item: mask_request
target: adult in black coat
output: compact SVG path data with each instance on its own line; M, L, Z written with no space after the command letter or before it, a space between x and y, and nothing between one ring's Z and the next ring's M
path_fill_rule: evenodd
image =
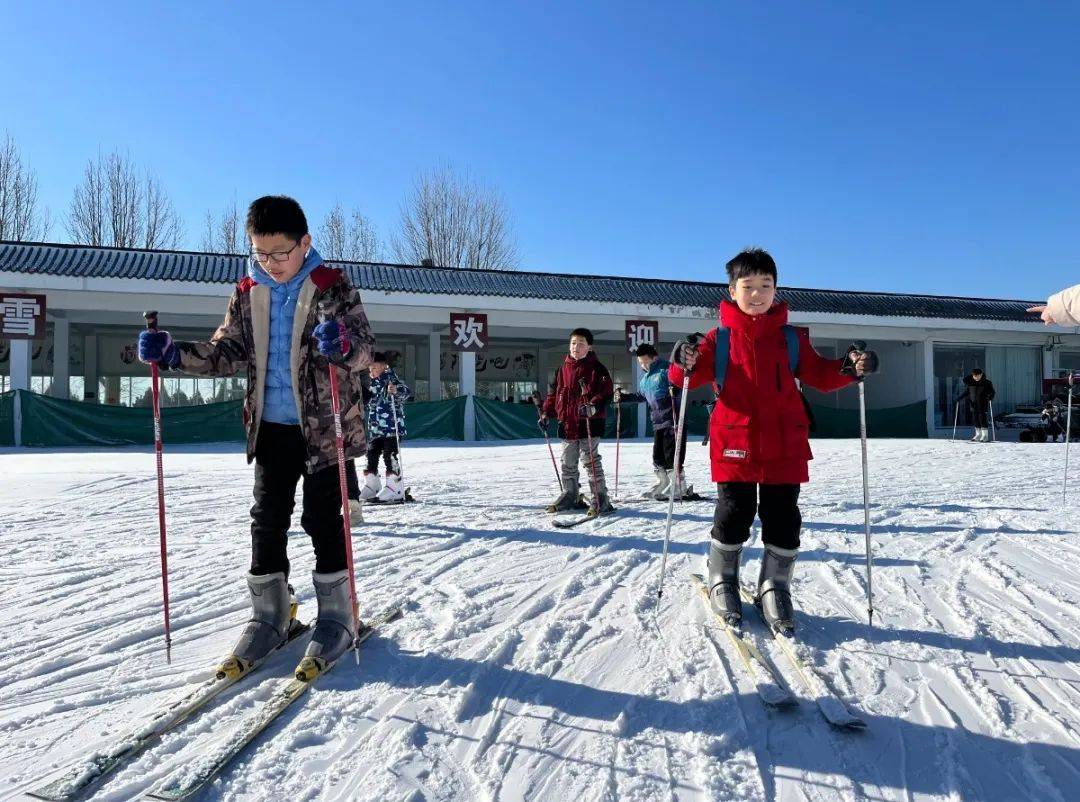
M976 439L982 439L981 430L989 428L988 415L990 402L995 398L995 390L993 384L980 368L974 368L968 376L964 378L965 391L963 396L972 409L976 431Z

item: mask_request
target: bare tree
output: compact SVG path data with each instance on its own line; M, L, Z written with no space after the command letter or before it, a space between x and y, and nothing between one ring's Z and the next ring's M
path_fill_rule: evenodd
M38 209L36 175L23 165L21 156L11 135L7 133L0 147L0 240L11 240L22 241L46 239L51 223L48 211Z
M140 174L130 156L114 152L106 156L100 155L87 163L82 182L74 191L67 224L69 237L76 243L116 247L177 248L183 236L183 224L168 195L156 177L148 170Z
M506 270L516 269L518 260L509 212L500 194L492 188L481 185L468 175L460 176L447 166L420 176L401 209L401 232L391 240L395 259L408 263L420 263L429 258L438 266Z
M207 252L235 254L246 253L249 249L245 239L241 217L236 198L215 218L214 214L208 210L205 217L205 226L202 243L202 250Z
M321 255L330 260L364 261L369 262L379 261L382 257L382 248L375 228L371 221L357 209L353 209L348 219L341 205L337 203L327 215L318 231L317 245Z
M147 249L176 249L183 240L185 234L183 222L169 197L155 176L147 174L143 201L145 228L144 244Z

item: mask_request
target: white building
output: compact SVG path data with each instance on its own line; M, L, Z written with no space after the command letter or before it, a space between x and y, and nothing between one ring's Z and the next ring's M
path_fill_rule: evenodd
M596 349L619 385L632 386L638 371L624 341L625 320L658 321L661 353L678 338L716 325L716 305L726 294L725 284L548 273L481 271L364 263L342 263L353 283L359 286L381 350L398 352L399 373L423 401L457 394L519 398L545 386L565 354L569 330L583 325L595 332ZM181 339L206 339L220 321L233 285L247 269L244 256L116 249L65 245L0 242L0 291L46 295L48 330L43 342L0 341L1 389L26 388L60 397L114 404L133 404L144 392L146 368L133 359L132 347L147 309L159 310L161 326ZM996 414L1041 400L1041 381L1060 369L1080 369L1080 333L1073 328L1047 327L1024 311L1033 301L979 299L781 287L781 294L792 306L791 323L808 326L817 349L827 355L842 354L853 339L864 339L882 356L883 372L866 385L871 409L902 407L925 402L925 422L931 436L950 427L960 379L975 366L982 367L997 387ZM448 348L450 312L487 313L491 340L487 353L462 357ZM239 393L238 380L214 380L170 379L173 396L210 400ZM856 403L853 392L822 396L810 392L811 402L820 407L848 407ZM719 264L711 278L722 276Z

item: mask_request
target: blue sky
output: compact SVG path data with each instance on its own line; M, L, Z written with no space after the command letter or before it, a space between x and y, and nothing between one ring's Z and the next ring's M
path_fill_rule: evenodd
M512 209L524 269L722 281L723 262L746 244L764 245L779 261L781 285L1034 298L1080 280L1080 46L1080 5L1059 3L346 3L292 4L261 2L164 4L36 2L6 5L10 33L0 54L0 132L7 129L36 173L58 238L82 166L99 150L123 149L160 176L187 223L189 246L198 245L204 212L266 193L291 193L303 203L314 227L335 201L364 210L385 236L396 227L401 201L418 172L447 162L500 188Z

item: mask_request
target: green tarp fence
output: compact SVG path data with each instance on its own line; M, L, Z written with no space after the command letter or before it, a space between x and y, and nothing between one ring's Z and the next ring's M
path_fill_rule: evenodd
M0 446L12 446L15 444L14 437L14 401L15 391L11 391L0 394Z
M474 404L476 423L476 435L478 440L507 440L539 438L543 435L537 424L537 408L530 404L509 403L475 397ZM622 438L636 437L637 403L621 403L621 421ZM613 407L608 410L605 423L605 437L614 439L617 417ZM557 437L557 423L549 420L548 433L552 438Z
M153 443L152 410L148 407L125 407L59 399L19 390L22 415L22 445L35 447L144 445ZM214 442L244 442L245 436L242 425L241 400L202 405L162 408L163 437L167 444L188 444ZM464 440L465 397L458 397L447 401L410 403L406 407L409 439L437 439ZM13 407L14 392L0 396L0 445L14 445Z
M22 416L22 444L26 446L47 447L97 445L104 446L140 445L153 443L153 421L151 408L114 406L59 399L19 390ZM168 443L181 444L215 442L241 441L245 439L241 421L241 401L235 400L197 406L167 407L162 410L163 440Z
M124 407L57 399L25 391L19 391L22 421L22 445L40 447L145 445L153 442L152 414L149 407ZM166 443L243 442L240 400L205 405L163 408L163 431ZM475 397L476 436L480 440L514 440L540 437L534 406L506 403ZM406 404L408 439L464 440L466 398L462 396L443 401ZM918 438L927 437L925 415L926 401L899 407L867 410L868 430L870 437ZM813 406L816 423L815 439L859 437L858 411ZM0 446L14 445L14 392L0 394ZM690 436L703 436L708 426L708 409L703 406L690 406L686 412ZM636 437L637 403L623 403L621 417L623 438ZM616 415L610 409L606 422L606 438L614 438ZM557 437L555 421L549 422L549 435ZM645 435L652 436L651 422Z
M924 438L928 436L926 421L926 401L920 401L909 405L877 409L872 407L867 409L867 426L868 436L874 438ZM816 427L813 438L856 438L860 436L859 425L859 414L857 409L840 409L812 406Z
M464 427L466 396L460 396L448 400L432 402L413 402L405 405L406 427L408 434L406 439L411 440L425 439L464 440Z

